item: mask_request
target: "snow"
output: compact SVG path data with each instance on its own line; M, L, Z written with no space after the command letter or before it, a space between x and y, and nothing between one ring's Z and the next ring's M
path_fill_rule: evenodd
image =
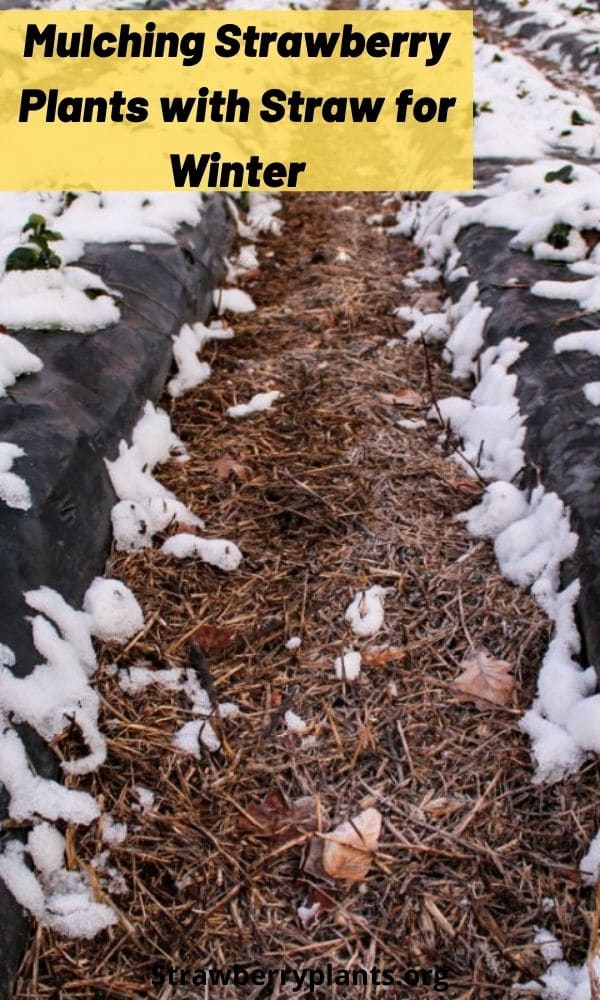
M132 445L140 459L142 465L152 469L158 464L165 461L170 457L185 454L185 447L177 435L173 433L169 416L166 412L153 406L151 402L147 401L143 409L142 415L136 424L132 436Z
M226 411L227 416L234 419L244 418L258 412L269 410L274 402L281 398L283 394L279 391L274 390L255 394L247 404L239 404L229 407Z
M132 805L133 811L138 811L143 813L147 812L153 808L155 803L155 794L152 790L140 785L134 785L133 789L138 801Z
M202 198L198 193L176 192L81 192L54 224L64 237L80 241L99 243L134 242L141 244L174 244L174 232L183 224L193 226L199 222L203 209Z
M8 814L13 820L26 821L41 817L53 821L59 819L86 826L98 817L100 810L94 799L88 793L66 788L57 782L33 775L22 741L15 730L10 727L6 720L2 718L0 736L0 781L9 795Z
M600 406L600 383L599 381L587 383L583 388L583 392L586 399L592 406Z
M483 332L486 321L492 311L490 307L483 308L476 300L469 310L456 324L446 343L445 356L453 359L453 375L458 378L467 377L471 372L473 358L477 356L483 344Z
M9 507L20 510L28 510L31 506L31 496L29 488L24 479L11 471L14 460L25 456L24 450L15 444L0 441L0 499Z
M119 501L112 509L111 518L117 549L125 551L135 551L151 546L154 535L165 531L175 524L183 524L193 527L204 528L204 522L198 517L190 512L183 503L173 498L158 495L150 498L147 502L128 500Z
M305 732L307 725L305 721L301 717L291 710L286 710L284 717L284 721L288 731L295 734L300 734Z
M546 79L542 72L520 55L480 40L475 41L476 107L478 113L475 119L475 147L478 158L538 159L555 146L566 148L583 156L597 156L599 151L598 128L600 118L589 98L582 93L574 94L566 88L559 88ZM575 111L586 121L585 125L573 127L572 118Z
M447 313L424 313L415 307L407 306L397 307L394 314L399 318L411 323L411 327L405 334L406 339L412 343L418 342L423 338L427 344L442 342L446 340L450 332Z
M70 606L59 593L48 587L43 586L34 591L25 592L24 597L29 607L50 619L59 627L64 638L74 649L81 665L84 669L87 676L91 676L96 668L96 654L91 640L92 628L92 620L90 615L84 611L78 611Z
M554 589L558 588L560 563L574 553L577 543L577 535L570 530L568 515L561 500L556 494L544 492L539 486L532 494L527 514L510 524L496 537L494 548L503 576L519 586L530 587L545 574L549 577L550 586Z
M427 426L426 421L421 419L416 419L402 418L394 421L394 425L397 427L407 431L413 431L423 429Z
M563 335L555 340L555 349L556 353L561 353L569 351L585 351L596 356L600 356L600 330L587 330L583 331L578 331Z
M172 741L175 748L200 758L200 742L212 753L220 749L221 741L209 719L217 714L208 693L200 684L196 673L191 669L186 670L179 668L152 670L144 666L134 666L119 672L119 684L123 690L130 694L138 694L151 685L159 685L170 691L184 693L189 701L191 713L197 717L181 726L174 735ZM228 702L218 704L218 715L221 719L234 718L239 714L238 705Z
M489 484L483 496L481 503L467 511L457 515L457 520L464 522L472 536L494 539L513 523L522 519L529 512L529 505L523 492L509 482L499 481Z
M587 965L573 966L561 960L553 960L544 973L540 975L538 979L513 987L514 992L538 996L546 1000L591 1000L590 983ZM541 946L542 955L546 950L557 955L560 944L549 934L547 938L538 942ZM537 941L540 932L535 936Z
M430 266L423 266L409 272L407 278L414 282L417 286L421 283L432 283L439 280L442 276L441 272L438 267ZM403 283L407 283L405 278Z
M220 740L211 724L205 719L198 719L185 724L175 735L173 739L173 745L180 750L198 758L200 757L199 746L200 742L211 752L217 752L221 745Z
M92 333L117 322L121 316L112 296L116 293L111 292L100 278L85 269L76 266L51 270L9 271L0 281L0 323L10 329L67 330L83 333ZM91 298L87 295L89 291L100 293Z
M246 313L252 312L256 310L256 306L250 296L242 290L237 288L222 288L216 289L213 293L213 299L214 305L220 315L225 312Z
M25 849L19 841L9 841L0 857L0 877L19 904L39 920L43 919L45 912L45 898L43 890L37 878L26 865L23 858Z
M25 600L37 613L31 621L34 646L43 660L24 678L13 676L7 656L0 668L0 719L2 726L3 761L0 765L0 779L10 794L9 814L14 817L38 814L49 819L65 818L72 822L88 824L99 813L94 800L89 796L35 776L30 772L24 748L17 734L3 719L7 714L30 725L46 740L52 739L72 723L76 724L89 751L87 755L71 761L63 761L61 766L67 774L84 774L97 768L106 758L106 745L98 725L99 697L88 681L96 668L96 658L91 642L91 635L123 642L143 625L142 613L132 593L118 581L97 578L86 592L83 612L70 607L58 593L47 587L25 593Z
M90 617L92 634L103 641L124 643L143 627L144 622L142 610L130 590L118 580L102 578L96 578L87 590L84 601L84 609Z
M0 338L0 398L6 396L6 388L12 386L20 376L38 372L43 368L43 363L39 358L28 350L18 340L4 333Z
M539 929L536 933L534 939L534 943L539 945L542 955L546 962L549 963L563 960L563 952L561 944L553 934L547 930L543 929Z
M65 838L54 826L47 822L38 822L29 833L27 843L28 849L35 867L42 876L49 877L56 870L61 868L64 862Z
M118 458L113 461L105 460L114 490L119 499L146 501L155 496L173 498L172 494L158 483L150 474L156 465L165 462L175 455L185 454L185 449L180 440L172 433L168 415L148 401L145 405L142 415L133 432L132 444L128 447L125 441L120 441Z
M595 3L583 3L579 0L528 0L527 5L520 0L502 0L503 13L512 12L515 17L514 24L508 23L504 30L508 36L516 34L522 25L523 34L518 41L525 50L542 53L545 58L558 63L562 73L566 74L575 69L579 78L583 79L593 86L600 87L600 76L594 55L597 51L600 18ZM571 54L558 41L569 40L570 35L577 36L582 45L575 63ZM487 5L480 11L492 24L498 20L499 11L492 8L488 10Z
M111 517L116 548L123 551L133 551L151 546L154 535L176 524L193 528L204 528L204 522L195 515L168 490L153 477L152 472L155 467L173 458L180 460L187 458L183 443L172 431L169 415L148 401L145 405L140 418L134 429L130 446L124 441L120 441L118 457L114 461L105 460L114 490L120 501L112 508ZM217 333L225 333L220 326Z
M600 829L592 840L586 853L580 862L580 870L582 877L583 883L588 886L594 886L600 874Z
M241 552L235 543L224 539L208 539L184 532L176 534L163 543L161 549L165 554L173 556L178 559L196 557L209 564L227 572L235 571L239 566L243 557Z
M297 636L292 636L285 642L285 648L290 651L295 651L301 647L302 641L301 637Z
M121 844L125 841L127 834L127 827L126 823L119 823L108 813L104 813L102 817L102 837L103 843L113 846Z
M228 340L234 336L233 331L218 324L212 324L208 327L199 322L192 324L184 324L179 333L173 339L174 346L173 350L174 358L177 368L177 376L169 381L167 389L172 398L178 398L191 389L207 381L211 374L210 364L199 360L198 355L206 344L212 339L217 340Z
M385 588L374 586L366 590L357 592L345 613L345 619L355 634L362 637L373 636L382 629L384 622L384 611L383 600L386 592Z
M304 928L309 928L319 916L321 909L321 904L318 900L310 905L302 904L297 907L297 915Z
M255 245L252 242L241 246L235 258L232 261L225 257L225 263L227 271L227 280L230 284L234 284L239 277L258 268L259 263Z
M335 674L338 679L350 682L357 679L360 674L361 668L361 656L360 652L350 649L346 649L341 656L336 658L334 664L334 668Z
M284 224L276 217L281 209L281 200L273 195L256 192L248 195L248 208L244 222L238 225L240 235L252 239L260 235L269 233L275 236L280 235ZM248 9L254 6L271 8L275 5L268 0L264 4L257 0L252 3L247 4L242 0L238 0L242 9ZM325 4L309 2L305 6L312 7L322 6ZM281 5L288 9L290 4L284 0L281 0Z

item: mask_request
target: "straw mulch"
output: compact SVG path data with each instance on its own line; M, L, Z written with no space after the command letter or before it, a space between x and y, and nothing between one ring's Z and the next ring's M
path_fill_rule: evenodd
M544 968L533 938L538 925L555 931L571 960L583 960L588 933L590 894L580 888L577 863L595 829L597 765L547 790L533 785L528 745L518 728L519 713L530 704L549 628L529 596L501 580L490 545L471 539L453 517L476 501L477 486L447 458L452 443L438 445L439 425L405 431L396 420L423 417L435 396L460 393L439 358L398 340L404 328L391 309L411 299L400 279L420 261L413 246L364 224L369 213L389 210L376 195L302 195L284 199L284 235L260 240L263 267L244 283L260 308L235 320L236 339L207 353L215 369L209 382L176 403L163 399L192 459L161 469L161 479L207 521L208 535L236 540L245 555L240 570L228 575L194 561L177 562L154 550L112 557L106 570L132 587L144 608L147 627L125 651L106 649L97 679L109 741L109 762L93 777L78 781L129 827L126 842L112 849L112 863L125 880L126 892L111 897L123 915L120 925L90 943L67 941L38 928L22 967L16 997L24 998L267 997L306 996L288 986L188 990L150 985L155 962L181 967L325 968L444 968L452 985L448 995L465 1000L502 997ZM320 880L302 870L302 831L292 846L248 831L247 814L269 794L283 804L313 794L330 826L374 804L384 816L381 840L368 876L359 884ZM124 695L109 664L189 665L189 633L200 624L228 630L206 662L217 699L238 702L242 716L222 722L223 750L195 759L174 750L171 736L191 716L186 702L156 686L136 696ZM478 644L511 663L518 682L512 707L486 710L460 701L451 685L463 658ZM356 590L376 583L387 587L385 632L356 644L344 622L344 611ZM374 642L398 649L387 662L366 665L356 683L343 683L334 676L332 661L345 646L372 647ZM286 394L269 413L234 422L223 416L226 407L271 387ZM433 995L425 989L330 986L313 994L322 998ZM102 845L96 828L69 832L70 863L87 867ZM317 923L304 928L296 910L316 890L325 907ZM155 807L142 816L132 810L134 783L155 791ZM303 736L287 732L283 715L290 708L309 724ZM391 401L409 387L423 398L410 408ZM291 635L303 637L297 653L284 648ZM240 464L224 479L224 455ZM352 258L346 263L335 260L340 247ZM56 750L72 753L66 737Z

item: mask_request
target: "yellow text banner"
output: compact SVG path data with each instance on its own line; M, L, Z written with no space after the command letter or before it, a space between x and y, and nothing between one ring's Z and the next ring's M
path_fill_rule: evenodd
M466 190L472 187L472 12L463 11L80 11L0 11L0 189L5 190L303 190L307 191L396 190Z

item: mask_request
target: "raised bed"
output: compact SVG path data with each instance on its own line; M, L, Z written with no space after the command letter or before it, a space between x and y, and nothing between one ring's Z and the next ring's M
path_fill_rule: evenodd
M600 380L600 358L586 352L555 353L555 339L574 330L600 329L600 313L583 312L573 301L546 299L532 294L528 289L539 280L570 281L578 279L565 264L535 260L530 253L517 252L509 246L513 231L476 225L463 229L456 242L470 276L447 284L451 299L458 300L470 281L477 281L481 305L493 307L484 329L485 346L498 344L506 337L520 338L529 345L511 369L518 377L516 390L520 408L526 419L525 453L527 462L520 485L532 489L539 479L547 489L556 492L571 510L573 528L580 538L574 558L563 567L565 583L579 576L581 588L577 609L583 643L582 660L585 666L593 665L600 674L600 463L598 440L599 409L586 400L582 387L587 383ZM482 166L481 173L489 179L490 170Z
M17 333L18 338L45 363L39 374L20 378L0 403L0 440L17 444L27 453L12 468L30 485L32 508L24 512L0 504L0 576L3 581L3 599L0 608L0 641L14 649L19 677L28 674L40 658L32 642L23 592L45 585L55 589L70 603L78 608L92 579L102 571L110 546L110 510L116 500L104 461L115 457L120 439L129 437L145 401L159 398L172 362L172 339L186 320L206 319L212 305L212 292L224 275L223 257L232 243L234 227L225 200L218 195L208 199L199 225L178 230L175 246L148 246L143 253L124 244L89 245L81 263L122 294L120 323L94 334L42 331ZM10 997L11 984L27 934L27 920L0 881L0 1000ZM20 730L33 767L46 777L57 777L59 771L53 755L31 728L21 726ZM0 810L5 816L5 803L0 792Z

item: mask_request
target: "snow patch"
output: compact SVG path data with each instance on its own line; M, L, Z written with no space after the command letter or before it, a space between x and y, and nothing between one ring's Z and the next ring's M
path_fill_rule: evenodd
M269 410L272 406L274 402L281 398L283 394L279 391L273 390L274 391L261 392L254 395L248 403L244 404L239 404L229 407L226 411L226 415L234 419L244 418L258 412L263 412Z

